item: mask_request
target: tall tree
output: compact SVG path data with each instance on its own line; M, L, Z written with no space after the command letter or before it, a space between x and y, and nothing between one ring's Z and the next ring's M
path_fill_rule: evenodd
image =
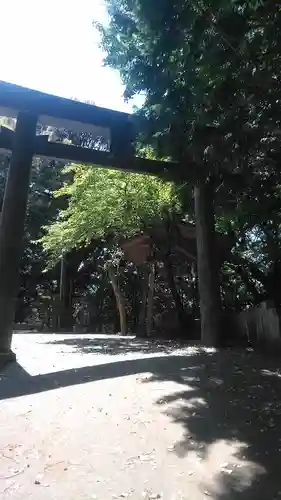
M213 273L204 274L203 269L212 267L212 238L208 236L208 224L215 225L209 218L212 211L212 200L209 195L209 206L205 202L206 182L211 184L214 176L223 184L226 198L229 190L229 183L225 188L228 173L242 173L245 178L245 185L255 175L255 171L267 167L270 150L280 151L278 128L280 121L280 91L278 83L278 76L280 65L280 27L281 13L278 3L272 0L258 2L245 0L217 1L161 0L155 3L144 0L106 0L111 21L106 27L98 26L102 36L102 46L107 53L106 64L120 71L125 87L125 96L130 97L141 92L146 96L140 113L143 139L153 144L159 154L178 160L188 168L195 163L200 181L196 189L197 197L197 220L201 242L198 247L199 273L206 302L201 312L208 309L213 318L218 318L219 300L211 301L211 295L219 297L218 282ZM215 343L219 320L210 322L206 316L202 323L210 326L210 332L206 331L207 342ZM238 189L232 189L236 196ZM240 185L240 192L245 187Z

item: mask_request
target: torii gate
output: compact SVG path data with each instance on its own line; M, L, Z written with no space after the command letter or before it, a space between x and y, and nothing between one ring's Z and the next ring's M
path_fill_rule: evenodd
M174 179L187 180L195 185L198 175L198 166L186 168L177 163L151 160L135 157L133 148L134 134L132 115L43 93L0 81L0 116L17 117L15 132L2 127L0 133L0 150L12 151L0 222L0 364L13 360L15 356L11 350L12 329L18 286L20 262L22 251L22 242L31 168L33 155L50 157L138 173L164 176ZM219 327L217 313L219 298L219 287L214 285L216 279L214 271L213 252L209 251L212 244L212 203L208 195L208 186L203 184L195 188L195 206L197 218L197 252L202 332L205 328L207 340L209 330ZM96 136L102 136L109 140L109 152L90 149L49 141L49 135L36 136L37 122L57 127L89 132ZM214 294L214 288L218 293Z

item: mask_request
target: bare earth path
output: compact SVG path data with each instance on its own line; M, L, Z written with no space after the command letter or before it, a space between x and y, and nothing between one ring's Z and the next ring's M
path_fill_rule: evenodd
M15 334L14 347L18 356L18 364L11 365L0 377L0 499L42 500L127 499L201 500L210 498L222 500L268 500L281 499L281 376L278 368L281 361L264 359L252 353L206 350L193 347L185 348L165 342L152 344L146 341L112 336L28 334Z

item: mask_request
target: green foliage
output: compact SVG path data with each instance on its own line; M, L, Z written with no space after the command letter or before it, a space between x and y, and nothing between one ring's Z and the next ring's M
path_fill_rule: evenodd
M144 105L139 113L141 138L154 146L157 154L170 157L194 168L194 159L203 177L214 172L219 179L216 198L217 226L225 233L234 232L237 241L235 252L261 267L264 272L280 258L281 199L280 194L281 177L280 172L281 146L280 133L281 89L278 82L281 64L281 11L279 3L274 0L194 0L160 0L156 3L145 0L106 0L111 22L106 26L97 26L101 33L103 50L107 53L106 64L118 70L124 82L126 96L130 97L141 92L145 95ZM183 198L183 205L188 206L190 197L187 189L187 204Z
M80 165L70 165L63 172L73 174L73 181L67 183L55 193L55 197L68 197L68 207L60 212L58 219L51 225L45 228L47 234L41 239L44 249L52 256L52 260L57 260L61 254L89 243L92 239L111 239L116 242L122 238L136 234L147 226L157 221L168 210L179 210L179 203L173 185L151 176L127 173Z
M138 154L142 156L169 158L180 161L188 168L196 164L205 177L211 172L219 173L216 199L217 227L222 233L236 236L235 256L240 258L239 262L226 263L221 270L224 300L238 308L241 302L249 304L253 298L268 289L265 273L273 269L281 254L280 234L281 224L281 187L280 164L281 156L280 125L281 89L279 82L281 63L281 12L279 3L274 0L158 0L154 2L146 0L106 0L111 20L106 27L98 26L102 36L102 45L107 54L105 62L120 72L125 86L125 94L128 98L141 92L145 97L144 105L138 115L140 147ZM91 261L92 269L84 272L89 281L95 282L95 291L100 285L100 273L110 252L105 246L138 232L157 221L168 211L180 211L182 217L190 220L193 214L191 185L177 187L156 178L111 171L80 165L67 167L64 173L68 178L62 188L63 178L57 164L48 161L34 161L25 237L26 247L22 270L37 284L45 256L40 245L34 246L31 241L39 238L52 263L56 262L62 253L75 249L71 254L79 254L73 266L73 274L77 273L79 262ZM87 135L70 134L66 131L57 131L59 140L93 148L93 139ZM87 258L75 250L91 243L95 238L101 245ZM2 194L8 164L5 159L1 161L0 190ZM13 124L8 121L4 123L12 128ZM106 148L108 144L102 143L99 147ZM236 183L232 173L238 174ZM182 266L177 275L182 276ZM127 283L124 288L131 290Z
M281 13L278 3L272 0L265 2L247 1L161 0L157 2L122 0L106 0L111 20L107 27L98 26L102 36L102 46L107 53L106 64L120 71L125 87L125 93L128 98L142 91L146 96L144 105L141 111L143 137L154 145L158 153L181 160L194 159L209 171L220 169L234 171L252 168L258 157L260 164L264 163L265 155L273 145L280 142L275 133L275 128L280 122L280 89L278 77L280 65Z

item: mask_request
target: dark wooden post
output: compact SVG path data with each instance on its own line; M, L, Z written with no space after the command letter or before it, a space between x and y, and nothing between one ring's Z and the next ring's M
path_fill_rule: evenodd
M71 285L71 278L67 258L64 254L61 258L60 281L60 304L59 327L60 329L69 328L73 328L72 304Z
M147 336L151 335L152 328L153 324L153 301L155 285L155 282L156 264L152 262L150 264L149 274L148 285L147 303L147 307L146 328L146 334Z
M147 334L146 324L147 310L148 285L149 281L149 268L147 263L143 264L145 265L139 267L139 272L143 272L143 276L141 280L141 293L140 308L138 322L139 320L137 331L137 335L141 337L142 336L146 336Z
M221 308L218 261L214 223L213 191L212 184L207 181L196 186L194 190L194 194L196 221L197 257L198 282L199 286L200 302L201 330L201 339L203 344L211 346L217 345L219 339L221 316Z
M110 130L110 151L114 156L123 160L132 158L134 155L134 146L135 134L133 124L129 121L126 122L121 124L117 123L113 123Z
M15 358L11 350L12 331L16 301L19 283L19 271L22 252L22 244L24 229L24 224L27 202L31 167L35 141L37 117L31 115L25 112L20 112L17 119L16 127L13 137L12 156L9 169L1 215L0 226L0 363L2 364Z

